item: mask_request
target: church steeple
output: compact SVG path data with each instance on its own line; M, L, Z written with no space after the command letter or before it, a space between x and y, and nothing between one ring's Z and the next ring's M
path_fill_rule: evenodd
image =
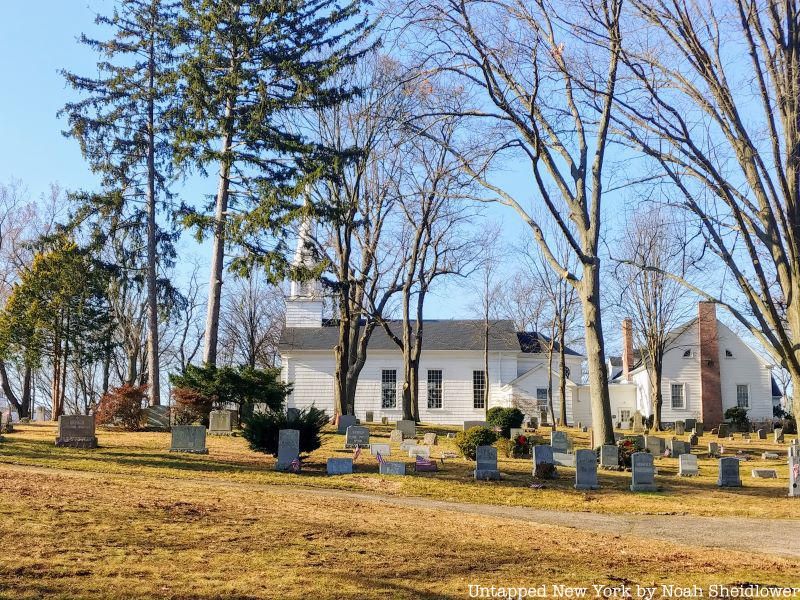
M313 280L303 282L292 279L290 283L290 293L286 303L286 327L322 327L322 311L323 307L321 286L319 281ZM292 265L292 267L309 269L314 267L314 258L311 245L314 237L313 224L310 217L305 217L301 223L298 235L297 245Z

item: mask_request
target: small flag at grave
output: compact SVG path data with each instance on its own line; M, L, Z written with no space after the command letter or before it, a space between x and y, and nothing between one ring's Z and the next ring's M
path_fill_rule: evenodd
M290 462L290 471L294 473L299 473L301 469L301 464L299 458L296 458Z
M361 453L361 447L357 444L354 449L353 457L353 461L356 461L359 457Z
M793 466L793 473L794 479L800 479L800 463L795 463Z
M385 462L385 461L380 452L376 452L376 458L378 463L380 464L384 464Z

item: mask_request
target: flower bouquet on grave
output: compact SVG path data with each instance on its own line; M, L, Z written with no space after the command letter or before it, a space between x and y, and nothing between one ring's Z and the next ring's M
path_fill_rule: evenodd
M619 466L627 469L631 468L632 454L638 451L632 439L623 439L618 442L618 456Z
M556 465L551 463L537 463L534 470L534 478L540 480L551 480L557 478L557 472Z

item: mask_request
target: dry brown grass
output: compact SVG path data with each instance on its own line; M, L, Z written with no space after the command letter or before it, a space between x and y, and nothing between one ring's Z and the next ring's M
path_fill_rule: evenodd
M745 488L721 491L716 485L717 463L699 452L700 477L688 479L677 478L677 459L655 458L662 492L634 495L628 490L630 473L600 473L601 490L590 494L575 491L572 487L575 470L561 467L561 478L541 490L531 490L530 460L501 458L499 466L505 477L501 482L474 482L471 477L472 463L463 459L447 459L438 474L423 474L401 478L380 477L377 473L377 462L365 451L356 464L356 475L329 478L323 473L328 456L350 456L352 452L343 450L343 437L332 433L326 436L324 446L304 460L304 473L299 476L273 472L273 458L249 450L241 437L209 437L209 455L200 456L169 453L169 433L125 433L98 431L101 448L94 450L79 450L54 447L55 428L51 425L20 425L0 446L0 462L34 465L103 473L134 474L159 478L207 478L261 484L283 484L377 492L393 495L426 497L444 500L604 513L671 514L714 516L743 516L759 518L797 518L799 505L797 499L787 498L788 469L785 458L777 461L761 461L762 451L777 450L785 457L786 445L779 446L770 441L724 442L729 452L745 448L755 459L741 464L741 473ZM776 468L780 477L776 480L750 479L750 469L757 466ZM372 426L373 441L388 441L390 426ZM440 444L434 448L434 456L455 449L451 441L440 436ZM588 446L587 435L572 429L577 446ZM391 460L400 460L398 446L394 445ZM712 438L707 435L700 440L705 446Z
M690 548L681 543L656 542L477 516L340 499L218 485L187 479L160 480L123 474L93 473L34 473L0 468L0 539L4 540L0 569L0 598L321 598L468 598L468 584L515 586L612 584L664 584L696 585L752 583L783 586L800 584L799 562L728 551Z

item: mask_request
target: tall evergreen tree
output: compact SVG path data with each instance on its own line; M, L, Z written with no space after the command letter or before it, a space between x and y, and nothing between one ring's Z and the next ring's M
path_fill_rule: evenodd
M148 366L150 405L160 405L158 266L160 259L172 257L172 239L169 233L161 230L157 221L158 206L169 198L167 185L172 163L170 128L170 103L174 95L174 24L177 18L177 7L174 2L163 0L117 0L111 16L97 16L96 23L111 30L110 38L106 40L93 39L83 35L79 40L98 53L98 76L86 77L63 71L68 84L83 95L81 100L67 104L61 112L67 116L70 129L64 134L76 138L93 170L101 175L104 193L85 195L85 211L98 213L112 227L138 229L146 240L143 272L147 290Z
M351 96L356 90L334 83L333 78L343 67L353 64L364 50L362 42L371 29L367 17L361 13L366 0L184 0L181 27L186 45L181 64L181 122L178 157L181 164L194 164L203 175L211 165L218 171L212 216L190 211L186 223L213 235L213 244L204 354L205 364L216 365L222 281L226 245L239 241L261 258L270 273L275 275L276 247L264 248L252 241L266 231L271 239L301 208L292 200L313 176L322 150L304 139L295 126L292 115L298 111L336 105Z

